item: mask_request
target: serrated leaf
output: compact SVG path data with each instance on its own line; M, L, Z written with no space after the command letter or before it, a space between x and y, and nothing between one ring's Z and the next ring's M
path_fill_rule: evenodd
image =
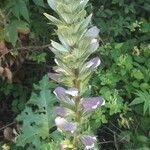
M50 82L47 76L44 76L41 81L40 80L38 85L36 84L34 84L34 89L37 90L44 90L48 89L53 88L55 87L54 83ZM46 81L47 81L47 82L46 83Z
M16 144L19 146L23 146L23 148L26 144L31 143L36 146L38 146L34 143L38 143L40 144L42 138L43 140L49 137L49 131L54 125L53 119L54 121L53 109L52 109L55 98L54 98L49 89L49 80L47 76L45 76L40 83L40 86L42 83L43 90L42 88L39 94L33 92L31 97L24 110L16 119L20 122L20 120L23 124L22 128L22 132L17 139L17 140ZM33 109L34 106L34 111Z

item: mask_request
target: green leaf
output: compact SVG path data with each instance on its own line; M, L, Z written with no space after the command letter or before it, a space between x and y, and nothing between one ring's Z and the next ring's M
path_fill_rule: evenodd
M142 91L137 91L136 94L138 97L133 100L130 104L130 106L133 105L142 104L143 102L143 114L147 114L145 113L148 112L150 116L150 92L149 92L145 90Z
M44 52L43 52L39 54L37 53L33 53L31 56L31 60L36 61L38 63L46 62L46 55L48 55Z
M44 2L44 0L33 0L34 3L39 6L44 7L45 7Z
M143 74L140 70L136 69L133 69L132 74L133 77L139 80L144 79L144 75Z
M18 31L19 31L23 33L29 33L29 31L30 31L28 26L29 26L26 22L17 20L13 20L12 22L11 20L11 23L6 25L5 27L5 31L7 36L6 40L11 43L12 43L13 46L15 46L18 38Z
M17 4L13 7L12 12L19 20L20 16L20 9L18 4Z
M148 145L149 141L148 137L147 137L143 135L138 135L137 138L138 142L145 143L147 143Z
M29 13L27 8L26 3L24 0L20 0L18 4L20 9L20 14L25 18L23 19L27 19L25 20L29 22Z
M7 37L7 39L6 40L11 43L12 43L13 46L15 46L18 38L18 35L16 25L13 21L12 23L6 25L5 30Z
M120 0L112 0L112 4L117 4L119 1Z
M123 47L123 43L116 43L115 45L115 49L117 49L117 50L122 48Z
M37 143L39 143L39 145L42 140L44 141L44 140L49 137L49 130L54 126L54 122L53 122L55 115L54 117L53 108L53 104L55 99L51 93L51 92L49 89L49 80L47 76L46 76L40 81L39 85L42 85L43 89L42 88L38 94L34 92L32 93L31 97L26 106L26 107L23 112L19 115L18 114L17 121L24 123L23 124L21 131L22 129L22 132L17 139L17 140L16 144L19 146L23 146L23 148L26 144L31 143L37 147L38 147Z
M150 23L145 20L143 20L143 23L141 28L142 32L146 33L150 32Z
M48 143L41 145L40 150L58 150L59 148L59 143L53 142L53 141L50 143Z
M143 103L145 101L141 101L143 100L139 98L135 98L130 104L131 105L135 105Z
M20 20L21 21L17 20L14 22L14 23L16 27L17 31L21 32L22 33L28 34L30 32L29 25L29 24L25 22Z

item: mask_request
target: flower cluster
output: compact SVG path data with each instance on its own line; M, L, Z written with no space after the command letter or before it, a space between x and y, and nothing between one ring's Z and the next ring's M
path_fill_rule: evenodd
M54 92L60 103L54 110L58 116L55 120L56 125L58 130L65 133L71 133L72 135L70 138L74 150L78 148L78 143L82 143L84 145L85 149L89 149L93 148L96 142L96 137L92 135L88 135L81 131L81 127L83 123L85 118L93 111L98 107L104 105L105 102L103 98L99 97L91 97L85 98L84 94L87 89L87 85L90 78L92 74L101 63L100 59L97 57L93 58L89 61L87 61L90 55L94 53L98 49L99 45L98 37L99 33L99 29L95 26L91 26L89 29L92 15L86 16L86 12L84 8L88 2L88 0L48 0L50 7L58 14L58 18L45 13L45 15L53 24L57 26L56 35L57 33L60 43L51 40L51 45L50 49L55 55L55 61L57 65L53 69L55 73L49 73L49 77L59 83L63 84L66 88L61 87L57 87ZM60 147L65 147L62 149L68 149L67 145L62 142Z

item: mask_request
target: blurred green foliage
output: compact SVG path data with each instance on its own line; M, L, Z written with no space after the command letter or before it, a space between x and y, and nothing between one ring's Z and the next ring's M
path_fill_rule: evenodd
M109 119L113 120L115 114L120 114L120 119L118 119L118 127L122 130L121 135L125 132L128 132L129 140L129 144L119 145L123 149L132 149L143 148L148 149L150 143L149 138L149 127L147 126L150 122L150 119L148 119L150 107L149 108L150 84L150 44L149 46L150 38L150 22L149 18L150 2L149 0L139 0L135 1L123 0L105 0L101 1L97 0L91 0L91 4L88 6L89 11L93 11L94 16L93 19L93 23L97 25L101 30L100 38L101 44L98 54L102 60L102 66L92 79L91 85L94 93L97 93L97 95L102 95L106 100L106 108L97 112L97 113L92 116L91 121L91 125L95 128L102 125L104 123L109 123ZM97 124L92 124L93 119L97 120ZM144 124L140 124L144 120L148 122ZM146 140L140 140L140 143L138 143L141 138ZM98 116L102 116L101 118ZM130 104L131 102L132 106Z

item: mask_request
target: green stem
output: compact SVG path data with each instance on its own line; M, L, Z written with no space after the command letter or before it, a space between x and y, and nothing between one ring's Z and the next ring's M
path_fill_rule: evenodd
M75 115L76 114L75 118L75 122L77 122L80 128L81 117L80 112L80 98L81 100L80 95L80 86L79 73L78 69L76 69L74 70L75 78L73 82L74 84L75 89L76 88L77 88L79 92L77 97L75 99L75 113L76 111ZM76 148L77 150L78 146L78 136L80 131L79 130L78 128L77 131L74 132L74 136L73 141L74 148Z

